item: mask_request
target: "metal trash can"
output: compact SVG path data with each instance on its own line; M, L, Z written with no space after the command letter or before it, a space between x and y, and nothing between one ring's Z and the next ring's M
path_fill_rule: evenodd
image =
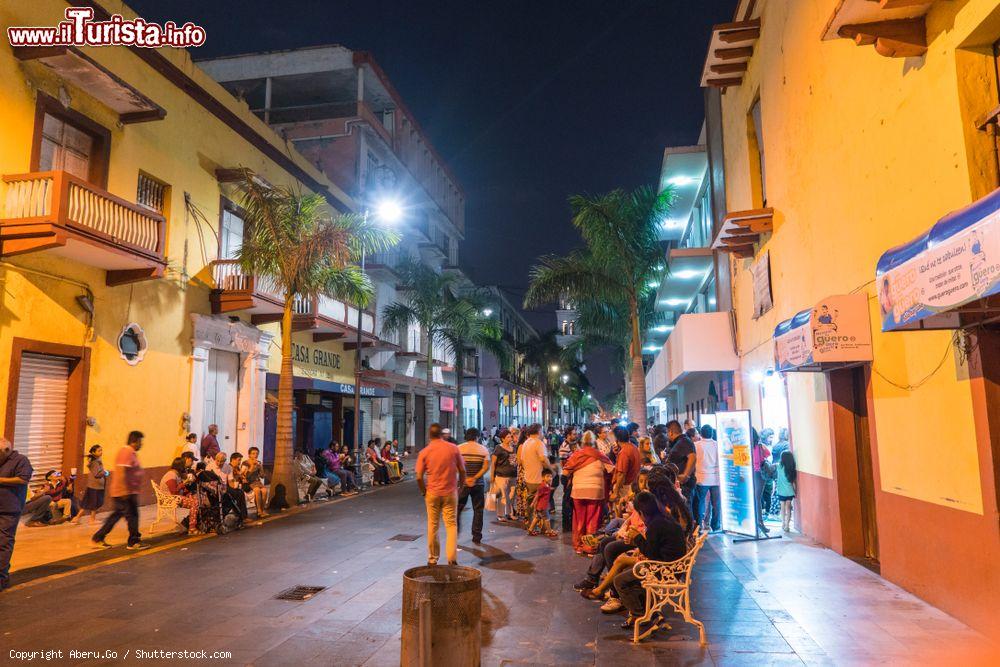
M402 667L480 667L480 628L482 605L481 572L473 568L460 566L421 566L404 571L402 608L401 663Z

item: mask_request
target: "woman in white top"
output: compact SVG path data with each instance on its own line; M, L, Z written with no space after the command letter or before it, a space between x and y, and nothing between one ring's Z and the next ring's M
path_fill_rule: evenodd
M609 458L596 448L596 437L592 431L586 431L583 437L580 448L568 458L563 468L564 474L572 478L573 520L573 546L578 554L589 555L593 551L584 546L582 539L584 535L593 534L598 530L602 506L606 495L606 476L614 469Z

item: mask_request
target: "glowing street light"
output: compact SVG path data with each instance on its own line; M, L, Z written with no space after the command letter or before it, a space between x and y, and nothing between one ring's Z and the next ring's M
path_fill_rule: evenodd
M400 221L403 216L403 211L402 207L398 201L393 199L384 199L377 203L374 211L378 220L384 224L393 225Z
M554 373L556 373L560 370L558 364L551 364L550 367L550 371Z
M493 310L490 308L484 308L482 312L482 313L485 317L489 317L493 314Z

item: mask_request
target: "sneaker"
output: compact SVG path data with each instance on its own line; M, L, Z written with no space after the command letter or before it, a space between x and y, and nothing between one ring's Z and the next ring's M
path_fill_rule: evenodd
M126 548L128 550L135 551L139 551L148 549L149 545L139 542L127 545Z
M482 537L480 536L474 536L472 542L477 545L482 543Z
M619 598L611 597L600 608L602 613L609 614L616 613L621 610L623 606Z
M593 588L597 585L597 581L592 581L588 579L584 579L574 585L574 590L579 591Z
M103 539L101 540L91 540L90 544L92 548L97 549L104 549L113 547Z

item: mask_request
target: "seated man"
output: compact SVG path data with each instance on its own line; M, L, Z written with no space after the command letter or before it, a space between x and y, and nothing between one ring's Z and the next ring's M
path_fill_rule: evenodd
M302 450L296 450L294 455L296 483L306 482L309 484L305 498L306 502L310 502L314 497L320 486L327 481L317 475L315 464L310 457L305 454Z
M31 499L26 502L23 508L21 516L27 518L26 525L29 527L39 527L48 525L52 515L50 509L52 502L51 497L41 492L41 487L34 489Z
M41 495L48 495L51 500L50 512L54 513L49 525L55 525L70 520L74 514L73 509L74 500L73 495L73 482L72 478L67 482L63 477L61 472L57 470L50 470L44 475L45 483L40 491Z

